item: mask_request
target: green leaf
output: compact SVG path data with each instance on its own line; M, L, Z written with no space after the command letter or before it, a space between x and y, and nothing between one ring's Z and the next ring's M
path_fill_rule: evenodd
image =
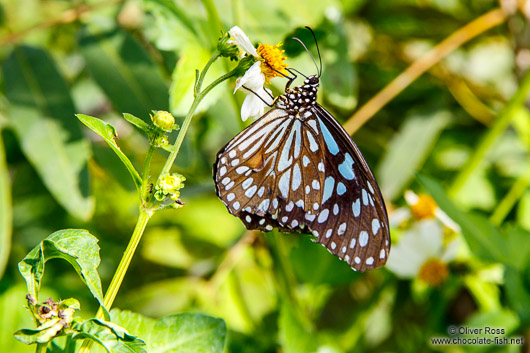
M511 267L506 267L504 277L507 298L523 323L527 325L530 323L530 285L528 282L528 275L525 276L523 271L518 271ZM528 273L528 268L525 273Z
M93 27L87 27L82 31L79 42L81 53L86 61L87 67L95 80L105 93L117 111L128 112L136 116L145 117L144 121L147 121L151 110L168 110L168 86L161 74L159 69L150 58L142 46L130 35L126 31L118 30L102 33Z
M116 130L112 125L94 117L89 116L82 114L76 114L77 118L93 131L103 138L107 143L113 150L117 155L128 170L132 177L138 192L141 188L142 181L140 176L126 155L124 154L116 143L117 134Z
M113 323L95 319L85 320L83 323L76 323L72 324L72 329L78 332L72 335L73 339L89 339L101 345L109 353L128 353L132 352L139 353L146 353L145 342L137 337L131 335L123 328Z
M521 228L513 228L508 230L505 238L506 248L506 258L509 264L519 271L524 271L526 267L530 264L530 246L522 246L522 244L528 244L530 240L530 232L522 230Z
M123 113L123 115L126 120L140 129L148 133L152 130L150 126L141 119L131 114L127 113Z
M54 339L63 328L59 318L48 321L36 329L22 329L15 332L14 337L21 342L29 345L30 344L47 343Z
M282 347L285 353L316 352L317 348L317 343L315 333L306 326L295 312L292 305L286 302L281 305L278 327L279 325L279 339L282 345Z
M2 278L4 272L8 261L11 244L12 230L12 214L11 191L10 179L7 166L4 145L2 135L2 131L0 128L0 278Z
M393 138L388 145L387 152L382 159L378 167L377 172L378 178L383 194L391 200L397 197L409 183L424 162L442 130L446 126L450 116L448 112L444 111L434 111L414 115L408 118L399 131Z
M474 315L472 315L465 325L466 327L475 328L482 328L481 338L488 338L494 341L495 337L499 338L504 336L511 337L519 325L519 321L513 311L504 309L487 312L479 312ZM515 350L503 350L503 346L497 346L492 351L491 346L483 344L477 344L475 345L469 345L466 348L466 352L474 353L483 352L510 352ZM491 333L491 330L488 330L489 333L484 332L486 327L493 329L503 329L505 333ZM477 338L477 334L464 334L459 337L470 339Z
M46 262L51 259L56 258L64 259L70 263L90 290L93 296L98 300L99 304L103 307L103 298L100 278L98 274L97 269L100 263L98 239L92 235L87 230L77 229L65 229L53 233L44 240L36 247L28 253L26 257L18 264L19 270L26 282L29 293L37 300Z
M440 208L454 221L461 227L465 239L470 248L475 255L485 261L506 263L510 261L507 257L507 251L505 241L501 236L498 231L487 219L480 215L469 213L464 213L455 206L446 195L441 185L434 180L425 176L418 175L419 180L434 199Z
M122 311L114 309L110 312L114 322L126 328L131 332L141 337L146 343L146 348L149 353L221 353L224 349L226 333L226 327L223 320L200 314L193 314L189 313L172 315L156 320L148 318L139 314L128 311Z
M74 120L75 109L66 83L52 60L44 50L27 47L16 47L2 65L6 95L9 100L9 112L10 122L19 140L23 152L55 199L71 214L83 220L88 220L94 212L94 199L88 196L88 173L85 167L91 153L89 143L83 139L80 127Z

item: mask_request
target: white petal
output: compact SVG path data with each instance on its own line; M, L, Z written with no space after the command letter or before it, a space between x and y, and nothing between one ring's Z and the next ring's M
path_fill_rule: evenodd
M426 259L433 257L439 258L442 254L443 236L443 228L441 224L435 219L427 219L418 222L411 230L418 235L417 240L417 245L421 248L425 255Z
M250 117L254 117L263 115L265 106L264 102L258 97L252 93L247 95L245 99L241 108L241 117L244 122Z
M405 222L411 218L411 213L409 208L401 208L394 210L389 216L389 222L392 227L399 227Z
M259 57L255 48L248 37L238 26L233 26L229 31L230 36L234 39L238 47L245 52L255 57Z
M418 246L417 239L418 237L416 233L409 231L403 235L398 244L394 245L390 253L386 267L400 277L405 278L412 278L416 276L420 268L427 258L424 255L423 251Z
M404 194L404 197L407 203L412 206L417 204L419 200L419 198L417 194L410 190L406 190Z
M448 215L439 208L436 208L434 214L436 218L441 221L444 225L448 227L457 233L461 233L461 229L459 225L454 222Z
M454 259L456 256L461 244L460 239L461 238L456 238L452 240L445 246L445 249L440 259L445 262L447 263Z
M256 92L258 90L262 89L265 82L265 77L261 71L261 62L258 61L253 64L245 73L243 77L238 78L236 81L236 86L234 90L234 93L242 87L243 85L248 88Z

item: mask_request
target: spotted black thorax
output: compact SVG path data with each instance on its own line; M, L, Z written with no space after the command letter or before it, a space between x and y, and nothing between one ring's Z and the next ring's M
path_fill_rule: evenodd
M307 114L301 114L307 111L316 104L317 95L319 86L319 79L317 76L313 75L304 80L304 85L298 86L294 88L288 88L285 90L285 94L278 96L275 101L275 106L284 110L294 117L305 118Z

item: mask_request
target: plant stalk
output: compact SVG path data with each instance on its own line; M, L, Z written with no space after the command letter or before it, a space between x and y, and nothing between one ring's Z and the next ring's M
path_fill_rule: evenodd
M200 102L209 91L222 82L235 75L237 70L232 70L232 71L220 77L214 81L207 87L202 91L200 91L201 85L204 78L204 74L207 69L211 64L220 54L216 54L209 62L206 66L201 75L197 87L199 92L196 96L182 125L174 145L176 147L174 152L171 153L166 162L160 174L161 175L168 173L176 158L178 154L183 141L189 127L195 111Z
M128 268L148 222L154 211L144 209L143 207L140 207L140 213L134 230L128 245L113 277L104 298L104 305L109 311L112 305L122 283ZM79 352L82 353L88 353L93 342L89 340L85 340L82 345ZM96 319L104 320L104 312L101 307L96 314Z

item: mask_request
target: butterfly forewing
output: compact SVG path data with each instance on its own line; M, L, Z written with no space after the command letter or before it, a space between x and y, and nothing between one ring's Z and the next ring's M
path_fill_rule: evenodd
M386 210L382 196L372 173L357 147L339 123L323 108L314 102L302 109L277 106L231 140L218 154L214 170L217 193L230 212L241 219L247 228L269 231L276 227L285 232L299 232L311 234L332 253L347 262L353 268L361 271L385 265L390 248L390 240Z

